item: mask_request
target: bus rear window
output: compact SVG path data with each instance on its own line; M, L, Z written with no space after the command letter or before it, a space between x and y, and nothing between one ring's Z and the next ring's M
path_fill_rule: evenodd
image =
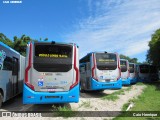
M120 60L121 72L126 72L127 70L127 62L122 60Z
M130 73L134 73L134 64L129 64Z
M54 44L48 43L35 43L34 48L34 62L33 64L35 69L40 72L65 72L69 71L72 67L72 51L73 47L70 45Z
M99 70L115 70L117 67L117 61L116 54L106 53L96 53L96 57L97 67Z
M140 70L140 73L149 73L149 65L141 65L139 66Z

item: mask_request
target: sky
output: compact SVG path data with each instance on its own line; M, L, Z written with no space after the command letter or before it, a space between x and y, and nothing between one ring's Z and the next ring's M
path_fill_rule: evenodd
M128 56L132 58L138 58L138 61L141 62L145 61L148 48L148 43L151 39L151 35L160 27L160 0L18 0L22 3L4 3L7 1L16 1L14 0L0 0L0 32L4 34L9 38L13 40L14 36L20 37L24 34L34 39L43 39L47 38L52 41L63 42L71 43L72 42L76 43L79 47L80 58L90 52L94 51L98 51L117 52Z

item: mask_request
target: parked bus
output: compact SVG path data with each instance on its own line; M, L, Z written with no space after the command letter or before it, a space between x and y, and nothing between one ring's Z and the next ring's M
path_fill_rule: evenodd
M120 62L119 55L115 53L99 52L91 52L81 59L80 60L80 88L83 93L86 90L98 90L102 91L106 89L120 89L122 86L120 67Z
M136 68L136 64L134 63L129 63L129 67L130 75L130 83L132 84L137 82Z
M148 64L140 64L138 65L137 66L138 80L140 82L149 82L150 80L150 76L149 78L150 74L150 65Z
M19 94L22 93L23 87L24 74L25 64L25 57L24 57L21 55L19 53L8 46L1 42L0 43L0 108L2 104L2 103Z
M59 43L52 41L54 42L30 42L27 46L26 66L25 73L24 89L23 94L23 103L26 104L39 104L58 103L65 103L76 102L76 104L79 100L79 63L78 52L78 48L79 47L74 44L70 43L72 44Z
M156 66L152 65L150 65L149 77L151 81L158 81L159 79L158 70Z
M130 85L130 75L129 68L129 64L128 60L124 59L120 59L121 73L122 85Z

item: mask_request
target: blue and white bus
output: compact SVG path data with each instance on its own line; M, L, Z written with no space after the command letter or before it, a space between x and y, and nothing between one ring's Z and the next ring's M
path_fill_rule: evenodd
M129 67L130 75L130 83L132 84L137 82L137 77L136 68L136 64L134 63L129 63Z
M79 100L79 65L78 50L78 46L74 44L70 43L72 44L59 43L52 41L54 42L30 42L27 46L26 66L25 73L24 89L23 94L23 103L26 104L39 104L58 103L65 103L76 102L76 104Z
M0 108L2 104L2 103L19 94L22 93L23 87L24 74L25 64L25 57L21 55L16 51L5 44L1 42L0 43Z
M122 85L130 85L130 75L129 68L129 64L128 60L124 59L120 59L121 73Z
M83 93L86 90L102 90L102 91L106 89L121 89L122 87L121 75L120 66L120 62L119 55L115 53L99 52L92 52L88 54L81 59L80 60L80 88Z

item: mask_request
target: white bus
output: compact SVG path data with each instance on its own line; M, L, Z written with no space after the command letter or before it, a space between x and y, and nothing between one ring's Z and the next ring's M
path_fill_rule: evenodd
M124 59L120 59L121 73L122 85L130 85L130 75L129 68L129 64L128 60Z
M136 73L137 75L136 70L136 64L134 63L129 63L129 67L130 75L130 83L132 84L137 82L137 76Z
M120 89L122 86L120 67L120 62L119 55L115 53L99 52L91 52L81 59L80 60L80 88L83 93L85 89L86 90L97 90L114 89Z
M53 41L54 42L30 42L27 47L26 65L25 74L25 78L23 96L23 103L26 104L40 104L57 103L61 103L78 102L79 100L79 65L78 50L78 46L74 44L57 43Z
M0 108L2 104L2 103L17 95L18 94L22 93L23 87L24 74L25 64L25 57L24 57L21 55L19 53L8 46L1 42L0 43Z

